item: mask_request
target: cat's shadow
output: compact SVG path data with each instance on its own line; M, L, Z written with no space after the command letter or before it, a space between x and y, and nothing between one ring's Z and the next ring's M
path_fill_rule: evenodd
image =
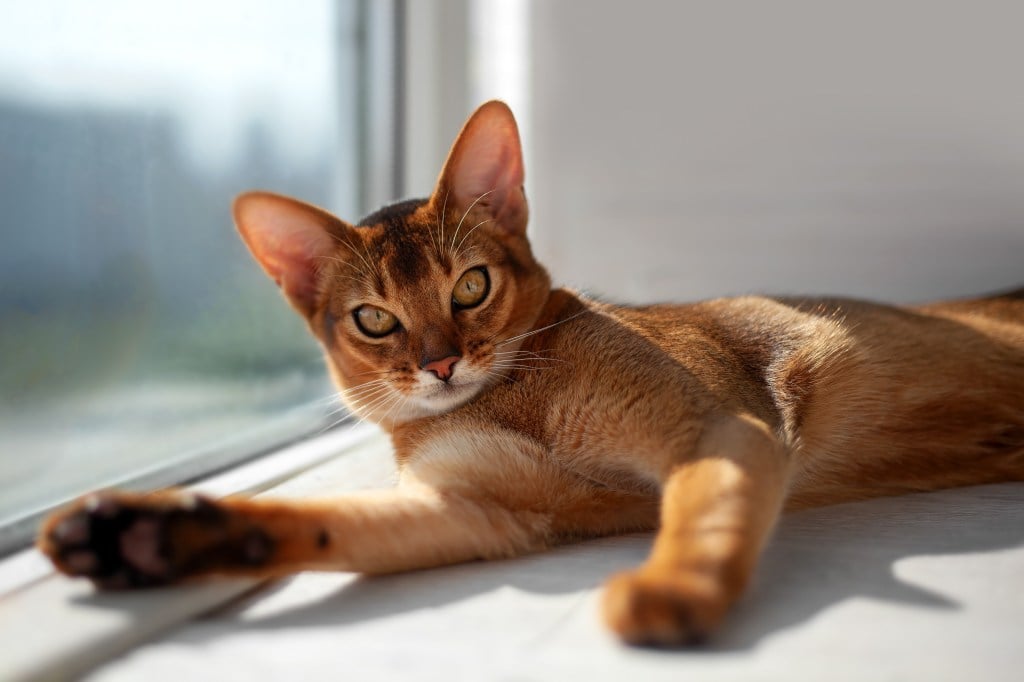
M713 649L749 649L771 634L802 624L831 606L853 598L864 598L933 610L964 610L959 594L939 592L896 574L914 575L913 560L918 556L934 562L957 555L991 552L1024 546L1024 484L1008 483L877 499L798 512L785 517L764 555L749 593L736 607Z
M1024 545L1024 484L1003 484L874 500L787 514L764 555L753 585L708 649L722 651L749 649L768 636L804 623L831 606L851 598L866 597L925 609L954 610L963 608L956 594L941 594L898 578L895 574L901 560L919 556L951 555L1001 550ZM635 535L593 541L515 560L476 563L400 575L355 579L319 598L257 617L243 617L239 607L218 614L219 632L352 625L407 612L442 607L505 587L541 594L585 593L599 587L610 573L639 565L649 551L651 535Z

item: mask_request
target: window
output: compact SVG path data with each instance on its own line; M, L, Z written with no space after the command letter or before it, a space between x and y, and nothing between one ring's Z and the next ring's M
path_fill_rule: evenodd
M361 214L368 191L358 182L368 120L381 138L379 118L367 115L371 90L388 92L389 71L368 74L367 43L367 23L392 18L359 2L188 1L155 4L120 0L43 0L8 8L0 28L0 195L4 212L0 272L0 551L25 541L41 511L91 488L110 485L154 486L176 482L325 427L341 417L315 343L250 257L232 227L229 206L236 193L258 187L295 195L349 217Z

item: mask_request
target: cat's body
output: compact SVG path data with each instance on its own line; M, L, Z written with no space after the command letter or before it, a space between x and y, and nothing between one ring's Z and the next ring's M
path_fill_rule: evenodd
M561 467L607 487L658 490L667 472L658 451L691 451L705 421L718 412L741 412L755 416L773 429L791 455L787 507L797 508L878 496L1004 480L1024 475L1024 298L1019 295L906 308L843 300L742 297L684 305L629 307L595 302L557 289L537 325L574 318L524 341L523 350L533 355L509 379L458 412L394 427L400 462L414 457L416 444L432 433L468 430L487 419L538 442Z
M520 553L583 537L659 528L652 555L638 570L612 578L606 590L605 618L628 642L683 643L713 630L744 587L781 509L959 485L1024 479L1024 299L1018 294L903 309L846 300L805 300L744 297L691 304L632 307L604 304L552 286L528 248L519 140L508 108L489 102L466 123L431 198L392 206L354 226L294 200L263 193L244 195L236 204L236 222L254 254L321 341L330 370L352 409L391 432L402 480L394 490L307 501L229 499L215 503L174 492L145 496L111 493L87 499L50 519L39 543L61 569L108 586L148 585L217 573L272 575L308 569L388 572Z

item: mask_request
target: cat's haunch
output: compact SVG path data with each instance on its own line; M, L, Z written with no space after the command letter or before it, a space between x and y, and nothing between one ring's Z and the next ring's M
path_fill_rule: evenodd
M603 599L605 622L628 643L683 646L711 636L743 591L781 510L885 495L1024 478L1024 297L1021 293L903 308L847 300L746 297L687 304L632 307L596 302L568 289L555 289L529 246L522 152L514 118L505 104L490 101L475 111L459 134L431 196L386 207L354 225L298 200L264 192L245 193L235 201L234 216L243 240L321 344L329 371L351 411L382 426L391 436L401 476L395 489L304 501L232 498L215 501L176 491L147 495L108 493L87 497L46 520L38 544L60 570L111 588L144 587L215 574L271 576L311 569L382 573L532 552L582 538L657 528L652 554L641 567L610 579Z

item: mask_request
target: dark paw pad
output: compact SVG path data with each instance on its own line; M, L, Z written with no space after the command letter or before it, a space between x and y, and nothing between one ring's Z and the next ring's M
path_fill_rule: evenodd
M59 570L70 575L87 577L99 586L108 589L147 587L171 583L183 577L189 567L191 553L180 530L189 526L223 526L225 514L211 500L190 494L166 493L149 496L124 493L104 493L89 496L49 519L44 526L39 542L41 550L50 557Z

